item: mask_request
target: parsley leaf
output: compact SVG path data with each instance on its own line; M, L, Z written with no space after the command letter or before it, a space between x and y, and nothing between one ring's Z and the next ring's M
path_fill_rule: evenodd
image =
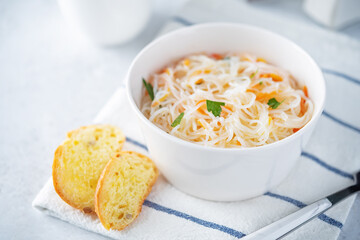
M211 111L215 117L220 116L222 110L221 106L225 106L225 103L223 102L219 102L208 100L206 100L206 103L207 109L210 113Z
M269 99L267 104L273 109L276 109L280 104L284 102L285 98L283 101L279 102L274 98L270 98L272 99Z
M171 125L171 127L175 127L180 124L181 121L184 115L183 111L181 114L180 112L180 115L175 119Z
M260 80L259 85L262 85L264 83L261 81Z
M257 74L259 70L258 68L255 72L250 75L250 79L253 79L251 78L255 77L256 73Z
M153 86L150 84L152 83L147 83L143 77L142 81L143 79L143 83L152 101L153 99L154 101L154 97Z

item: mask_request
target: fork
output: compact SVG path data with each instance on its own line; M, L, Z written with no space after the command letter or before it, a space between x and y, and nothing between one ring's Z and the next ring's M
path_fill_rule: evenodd
M360 171L354 175L355 184L351 186L332 194L309 205L289 215L246 236L241 240L271 240L278 239L283 237L289 233L302 226L322 213L326 211L341 201L354 194L360 191Z

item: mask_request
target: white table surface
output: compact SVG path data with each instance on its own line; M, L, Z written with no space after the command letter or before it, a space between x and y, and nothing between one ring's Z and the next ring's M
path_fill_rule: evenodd
M89 124L117 87L121 84L131 60L157 33L169 17L173 15L187 0L168 1L153 0L154 12L145 31L134 40L127 44L114 48L103 49L92 45L72 31L65 23L54 0L0 0L0 178L0 239L104 239L104 237L88 232L61 221L41 214L31 207L31 202L51 174L51 168L54 150L65 137L66 132L79 126ZM272 1L252 1L256 7L278 12L289 17L301 19L308 22L312 22L301 10L300 1L270 0ZM339 239L360 239L360 201L358 197ZM360 40L360 24L356 24L341 31Z

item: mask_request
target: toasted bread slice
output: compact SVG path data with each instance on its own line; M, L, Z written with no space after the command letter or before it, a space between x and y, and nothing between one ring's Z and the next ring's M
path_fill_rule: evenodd
M141 154L130 151L124 151L116 155L106 166L98 182L95 198L95 206L96 212L102 224L107 230L111 229L120 230L124 229L129 224L136 219L140 212L144 201L150 192L152 187L156 180L158 175L158 171L151 159Z
M53 182L55 190L62 199L68 204L85 212L95 212L94 201L94 196L98 180L104 168L113 156L120 152L125 140L125 136L119 128L108 125L92 125L90 126L82 127L76 130L69 132L66 141L56 149L53 164Z

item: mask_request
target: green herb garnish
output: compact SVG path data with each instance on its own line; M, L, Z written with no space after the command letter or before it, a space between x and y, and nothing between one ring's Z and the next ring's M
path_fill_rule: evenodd
M259 85L262 85L264 83L261 81L260 80Z
M154 101L154 97L153 86L151 84L146 82L144 78L142 79L143 81L143 83L152 101L153 99Z
M175 119L171 125L171 127L175 127L180 124L181 121L184 115L183 111L181 114L180 112L180 115Z
M220 116L222 110L221 106L225 106L225 103L223 102L219 102L208 100L206 100L206 104L207 108L208 111L213 113L213 115L217 117L218 116Z
M251 80L254 76L255 78L255 76L258 72L259 69L258 68L255 72L250 75L250 78Z
M284 102L285 98L283 101L279 102L274 98L270 98L272 99L269 99L267 104L273 109L276 109L280 104Z

